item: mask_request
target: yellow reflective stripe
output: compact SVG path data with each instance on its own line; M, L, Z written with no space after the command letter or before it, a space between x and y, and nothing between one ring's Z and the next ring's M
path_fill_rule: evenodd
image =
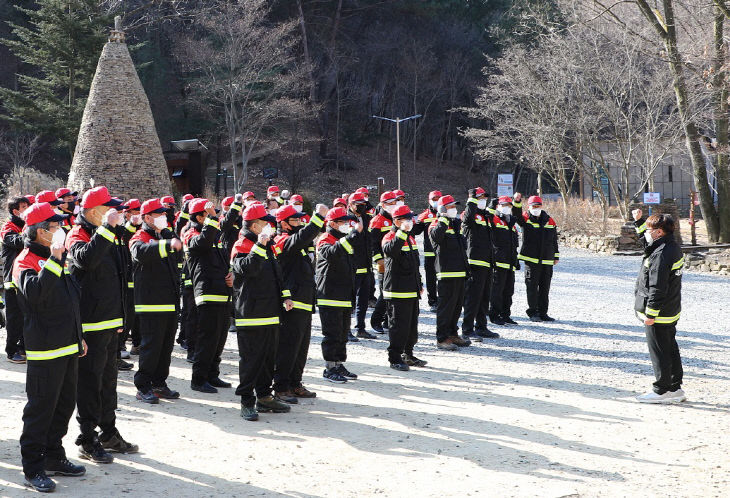
M487 224L488 223L484 220L478 220L474 219L475 223L486 226Z
M406 232L399 230L396 233L396 237L400 238L400 239L405 241L408 239L408 235Z
M242 205L239 205L235 203L231 204L230 208L240 212L242 209Z
M509 227L508 225L496 224L495 223L495 227L505 229L509 229Z
M181 219L182 218L188 220L190 219L190 215L186 213L182 212L180 214Z
M475 259L468 259L469 264L477 266L490 267L492 267L490 263L486 261Z
M395 292L383 290L383 295L385 299L402 298L418 298L418 292Z
M307 252L303 249L302 248L301 253L303 256L307 256Z
M556 252L554 257L556 258L554 259L559 259L560 257L560 253L558 253Z
M555 228L555 225L551 224L547 223L549 224L544 225L545 228Z
M167 245L165 240L160 240L158 244L159 253L161 258L165 258L169 255L168 254L166 246Z
M291 292L288 290L286 289L282 291L282 297L289 298L287 297L291 297Z
M520 208L522 207L522 203L520 202L515 202L513 199L512 205L516 208Z
M126 230L132 233L136 233L137 229L138 228L131 223L132 222L127 222L125 225Z
M452 229L450 228L446 230L446 233L450 234L454 234L456 232Z
M128 288L134 288L134 282L128 282L127 285Z
M339 241L342 246L350 255L354 254L354 250L351 244L344 238L343 238Z
M425 257L434 257L436 256L435 252L425 252L423 253Z
M178 263L177 265L178 269L182 269L183 267L183 263Z
M313 308L313 305L297 301L292 301L294 309L298 309L306 311L311 312Z
M163 304L161 305L135 305L135 312L139 313L144 312L172 312L176 311L175 304Z
M440 217L439 216L438 221L447 225L451 222L450 221L448 218L444 217Z
M364 274L368 272L367 268L360 268L356 269L356 274Z
M646 223L643 223L643 224L637 227L636 228L637 233L639 234L643 233L646 229L647 228Z
M499 262L495 262L495 266L506 269L513 269L515 268L510 265L511 264Z
M46 260L45 265L44 263L43 269L45 269L56 275L57 277L61 277L61 275L63 271L62 267L57 263L56 262L49 259L50 260Z
M108 320L99 322L91 323L82 323L82 332L100 331L123 327L123 318L118 318L116 319Z
M100 235L110 242L114 243L115 239L115 236L113 232L106 228L102 226L101 226L97 228L96 233Z
M670 324L677 321L680 317L681 313L678 313L678 314L672 317L665 317L657 316L655 319L655 323L664 324Z
M649 308L648 305L645 309L645 314L648 316L655 316L659 315L660 311L660 310Z
M207 302L226 302L229 300L229 296L225 295L203 295L195 297L195 304L199 304Z
M318 215L320 214L314 214L311 218L310 222L321 228L324 224L324 219L323 219Z
M541 264L546 265L553 266L554 264L554 260L543 260L542 259Z
M277 246L274 246L274 253L277 254L277 255L282 253L282 249Z
M192 286L192 281L191 279L187 279L185 280L184 281L184 285L187 286Z
M477 204L478 202L479 201L475 198L468 198L467 201L467 203L473 203Z
M351 301L336 300L326 299L317 299L317 306L334 307L351 307L352 304Z
M254 318L250 318L246 319L236 318L235 323L236 327L258 326L269 325L276 325L280 324L278 315L277 317Z
M429 218L425 218L420 222L423 223L431 223L437 219L436 217L431 217Z
M373 262L377 262L379 260L383 258L382 254L378 253L374 255L373 256L372 258Z
M7 289L12 289L16 288L16 286L14 282L10 281L8 282L4 282L4 288Z
M680 260L673 264L673 265L671 268L671 270L676 270L682 268L684 264L685 259L683 256Z
M455 278L466 277L466 272L438 272L437 275L437 279L448 278Z
M267 252L264 248L258 245L254 245L252 248L252 252L265 259L268 259Z
M26 350L26 360L46 360L53 359L73 354L80 353L81 351L78 344L72 344L64 347L51 350L37 351Z
M386 232L390 231L390 226L385 226L380 228L381 232Z
M204 224L211 226L217 229L221 228L220 227L220 225L218 221L210 218L206 218L204 222Z

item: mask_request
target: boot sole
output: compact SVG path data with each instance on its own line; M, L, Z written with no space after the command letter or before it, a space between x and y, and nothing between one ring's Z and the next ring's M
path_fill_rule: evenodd
M332 383L336 383L341 384L347 383L347 379L341 380L337 380L324 377L324 379Z
M33 489L38 492L45 493L49 493L55 491L55 486L54 486L50 488L42 488L34 486L33 484L26 480L25 479L24 484L24 485Z
M259 413L288 413L292 410L288 409L277 409L261 407L257 406L256 409Z
M94 459L92 456L79 453L79 458L90 461L95 463L104 464L109 464L114 462L113 456L110 460L106 460ZM110 450L105 450L108 451Z
M85 470L79 473L74 473L59 471L52 471L46 470L46 474L56 476L77 477L85 476L86 472Z

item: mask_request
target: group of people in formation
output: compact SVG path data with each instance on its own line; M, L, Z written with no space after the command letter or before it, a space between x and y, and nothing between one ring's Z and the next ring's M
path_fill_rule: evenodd
M377 334L389 333L388 362L398 372L427 365L413 354L418 337L419 300L425 291L420 272L421 256L415 237L422 234L426 297L437 319L437 347L451 351L499 334L488 330L488 321L500 326L510 324L516 269L524 262L529 318L533 321L553 321L548 312L550 281L559 256L555 221L544 211L540 197L530 196L524 213L520 193L489 200L484 188L471 189L461 214L455 197L430 191L426 210L417 214L406 205L404 191L383 192L374 207L366 187L335 200L331 208L319 203L309 215L303 197L271 186L260 202L252 191L224 198L218 207L210 200L186 194L178 206L173 196L145 200L113 198L105 186L95 186L81 195L66 188L8 199L8 218L1 230L8 360L27 364L26 397L20 443L25 484L45 493L56 488L49 475L84 476L85 468L68 460L62 441L75 408L80 431L75 441L81 458L98 463L112 463L114 453L135 453L139 446L127 441L116 426L117 372L133 368L126 360L134 353L140 359L134 377L137 401L153 404L181 396L167 384L175 336L192 364L191 390L208 394L233 386L220 377L221 356L230 327L235 329L240 357L238 395L243 419L256 421L260 412L286 413L301 398L317 397L301 383L311 337L312 313L319 310L325 380L340 384L358 378L346 366L348 342L375 338L366 325L367 309L375 300L369 328ZM457 323L463 308L464 316L460 335ZM524 234L519 255L518 226ZM355 332L350 329L354 312Z

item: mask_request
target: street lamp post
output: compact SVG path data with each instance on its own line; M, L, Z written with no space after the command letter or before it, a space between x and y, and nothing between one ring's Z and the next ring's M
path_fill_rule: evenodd
M389 118L373 115L373 118L387 121L396 123L397 147L397 175L398 189L401 189L401 172L400 149L400 141L399 139L400 135L399 131L400 123L410 120L415 119L422 117L422 115L418 114L403 119L396 117L395 119Z

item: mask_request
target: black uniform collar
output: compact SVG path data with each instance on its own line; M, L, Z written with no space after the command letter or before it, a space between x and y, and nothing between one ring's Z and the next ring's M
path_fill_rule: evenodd
M156 239L160 239L161 237L161 231L160 233L156 232L154 228L150 226L143 222L142 227L143 231L147 233L149 235Z
M45 259L49 258L51 254L50 248L36 242L25 239L24 246L29 249L29 251L38 256Z
M12 214L11 213L10 221L19 228L21 229L24 227L25 223L23 219L19 217Z
M84 214L79 214L79 215L77 219L77 224L79 225L86 231L91 235L93 235L98 227L87 220L86 219L83 215Z
M648 256L652 254L656 249L670 241L674 234L666 234L658 239L654 240L651 245L647 246L644 253Z
M327 228L327 233L338 239L338 240L346 235L334 228L330 227Z
M243 228L241 232L244 238L245 238L255 243L258 241L258 235L254 233L250 230L247 228Z

